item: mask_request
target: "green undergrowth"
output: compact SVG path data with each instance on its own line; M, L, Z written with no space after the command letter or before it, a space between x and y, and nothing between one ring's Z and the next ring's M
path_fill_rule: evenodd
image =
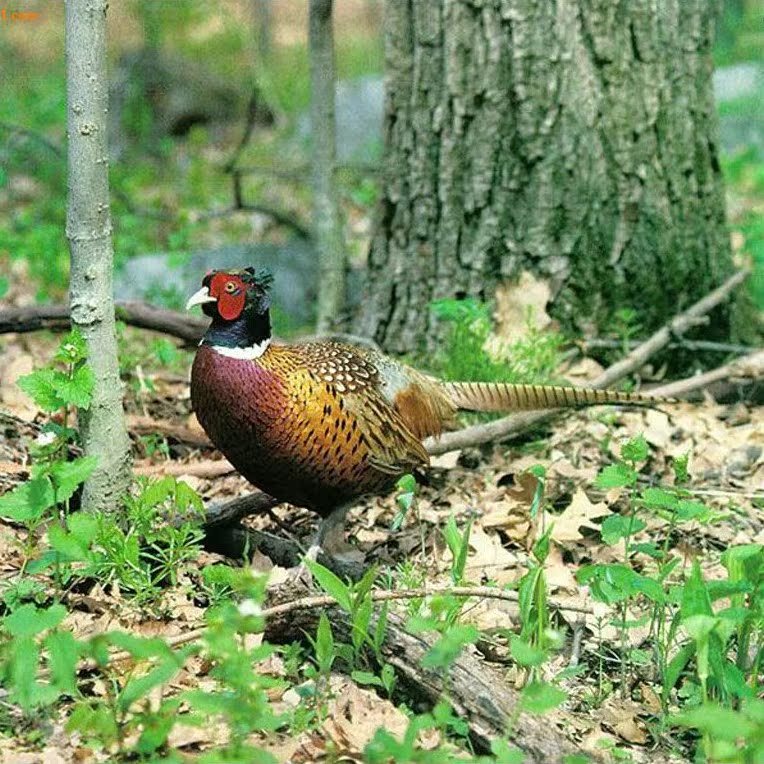
M750 762L764 758L764 710L760 681L764 649L764 545L731 545L719 558L726 576L707 580L699 559L689 564L676 545L688 531L725 520L688 491L688 456L673 459L673 484L664 486L647 472L651 451L641 435L622 444L619 458L600 471L591 488L619 494L622 512L608 516L595 533L613 551L606 563L593 560L577 569L577 579L604 608L598 623L615 629L618 637L585 654L575 667L556 660L571 638L549 601L547 576L553 524L541 528L528 556L524 575L513 586L518 598L518 627L483 632L470 618L472 599L448 591L410 596L395 604L382 600L386 590L418 589L428 582L414 555L394 572L371 568L359 582L346 582L319 564L308 561L315 584L336 602L335 611L321 613L302 640L279 646L262 639L266 613L266 576L222 565L200 567L202 501L190 487L172 478L137 483L115 515L78 512L78 489L96 462L80 455L75 412L90 405L92 380L80 337L68 334L49 365L21 379L20 386L51 418L30 448L33 460L29 479L0 498L0 516L14 528L22 562L17 572L4 578L0 601L0 677L7 693L0 711L0 731L31 751L44 745L53 720L59 720L86 745L118 761L275 762L265 747L270 735L320 734L334 702L331 677L339 673L404 709L409 725L402 737L380 728L361 753L365 762L523 762L512 740L519 713L543 715L561 707L571 713L590 713L614 697L630 698L634 687L650 684L660 705L645 712L651 741L697 761ZM502 640L509 646L508 664L523 677L517 709L489 754L473 750L468 723L450 703L448 680L437 703L414 712L386 643L393 611L408 629L430 643L421 665L446 678L465 647ZM180 645L117 628L85 636L72 627L79 596L96 586L114 593L128 609L145 617L168 618L167 598L179 589L206 606L205 627L195 639ZM451 558L449 577L453 587L465 587L473 521L459 523L453 515L439 531ZM168 744L173 728L212 724L226 731L225 741L192 758ZM545 470L539 465L530 471L535 487L529 513L535 521L554 511L545 498ZM416 484L409 477L399 483L397 524L419 509ZM176 683L201 660L205 668L205 683ZM278 705L272 700L290 688L302 699L298 706ZM437 734L441 744L431 751L419 745L424 732ZM284 669L275 676L269 659L278 653ZM647 630L648 636L635 645L630 637L633 629ZM628 749L612 748L610 757L628 761ZM127 653L129 663L113 660L113 652ZM647 524L660 529L646 537ZM579 755L567 764L589 760Z
M757 309L764 312L764 161L753 147L723 159L723 165L728 184L731 190L739 200L746 200L744 208L739 214L739 219L736 223L736 227L744 236L743 253L751 259L753 271L749 284L750 292Z
M526 334L522 339L512 344L498 355L491 352L488 345L493 329L490 305L469 298L462 300L440 300L431 304L431 309L437 318L448 326L445 339L432 357L418 360L446 380L462 381L550 383L560 362L559 352L564 340L560 334L537 330L529 320Z

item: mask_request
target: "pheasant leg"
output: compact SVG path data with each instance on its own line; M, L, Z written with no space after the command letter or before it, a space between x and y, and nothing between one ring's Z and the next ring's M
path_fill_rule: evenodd
M352 502L338 506L327 516L320 521L317 530L305 555L301 564L292 570L290 577L298 581L302 581L310 584L313 580L305 560L317 561L319 554L323 553L331 556L331 552L325 546L326 541L330 541L330 548L335 547L343 541L346 515L353 504Z

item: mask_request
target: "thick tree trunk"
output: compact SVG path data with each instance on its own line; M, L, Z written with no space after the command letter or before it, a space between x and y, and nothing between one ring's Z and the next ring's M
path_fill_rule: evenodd
M392 351L409 351L439 337L432 314L425 307L433 299L467 296L492 299L498 284L529 271L552 287L551 313L567 328L580 331L608 325L616 308L634 307L645 330L655 329L680 307L705 294L731 272L711 84L711 48L716 7L705 0L481 0L433 0L426 2L388 0L385 25L387 78L386 155L379 224L369 257L369 283L360 318L360 331Z
M85 509L116 509L118 501L129 485L130 450L122 405L122 387L119 375L112 286L113 258L109 201L107 135L106 16L107 0L66 0L66 19L68 178L67 234L71 256L70 301L72 324L81 330L86 342L95 382L90 409L80 411L79 421L85 454L98 456L98 466L84 486L82 504Z
M345 259L343 235L334 173L336 160L335 127L335 75L332 18L333 0L309 0L309 50L310 62L312 151L311 166L313 201L313 224L319 260L319 279L317 319L317 332L322 333L329 332L338 322L344 307L345 295Z

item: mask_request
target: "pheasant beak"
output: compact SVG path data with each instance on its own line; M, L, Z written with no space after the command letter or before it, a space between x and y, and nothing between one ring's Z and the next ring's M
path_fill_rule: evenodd
M186 310L189 310L195 306L217 301L217 298L213 297L209 293L209 289L207 286L203 286L202 288L192 295L186 304Z

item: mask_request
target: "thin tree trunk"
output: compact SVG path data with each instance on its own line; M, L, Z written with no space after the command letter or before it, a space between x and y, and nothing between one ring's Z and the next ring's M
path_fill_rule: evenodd
M612 325L618 309L633 308L645 332L657 328L675 311L704 295L732 271L724 217L724 197L716 143L717 126L711 86L711 49L717 7L704 0L435 0L411 2L388 0L386 7L386 152L379 220L369 259L369 280L357 331L393 351L407 352L438 341L441 329L426 306L435 299L470 297L489 301L526 271L550 285L550 312L564 327L577 333ZM724 336L728 317L719 314L713 325L718 337Z
M115 510L130 481L130 449L122 405L122 386L119 375L112 286L113 260L108 178L107 123L106 18L107 0L66 0L67 127L68 141L68 197L66 230L71 256L70 302L72 322L84 335L95 380L91 407L81 411L79 420L85 454L98 456L98 466L84 487L82 504L85 509Z
M259 68L268 63L271 57L272 39L273 11L272 0L253 0L255 35L257 42L255 59Z
M330 331L340 319L345 303L345 277L346 265L342 226L339 210L335 180L336 147L335 128L335 75L332 18L333 0L309 0L309 43L311 95L313 222L319 261L317 328L319 333Z

